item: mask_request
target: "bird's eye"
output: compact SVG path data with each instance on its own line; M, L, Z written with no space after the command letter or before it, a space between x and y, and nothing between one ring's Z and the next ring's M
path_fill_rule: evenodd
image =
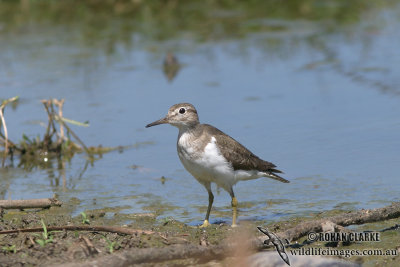
M184 114L186 111L186 109L184 108L180 108L179 111L180 114Z

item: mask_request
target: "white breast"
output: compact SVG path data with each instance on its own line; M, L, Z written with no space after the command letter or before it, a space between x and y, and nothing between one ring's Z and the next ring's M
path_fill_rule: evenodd
M210 142L206 145L202 151L197 150L202 147L195 140L191 139L187 133L183 133L178 140L178 154L181 161L184 166L199 182L204 183L214 182L224 188L229 188L235 183L234 172L231 166L222 155L217 145L215 137L211 138Z

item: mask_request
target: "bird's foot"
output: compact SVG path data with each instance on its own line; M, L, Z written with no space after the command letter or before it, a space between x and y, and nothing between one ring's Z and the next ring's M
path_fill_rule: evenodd
M239 226L235 223L234 223L230 226L233 228L235 228Z
M210 226L211 225L208 220L204 220L203 224L198 227L203 228Z

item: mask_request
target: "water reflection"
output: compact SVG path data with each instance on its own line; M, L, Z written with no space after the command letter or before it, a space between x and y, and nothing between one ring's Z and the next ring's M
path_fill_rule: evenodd
M168 52L164 60L163 65L163 69L164 73L168 80L168 81L172 82L172 81L176 76L178 74L179 70L181 67L180 63L179 63L177 58L172 52Z
M39 26L43 31L55 29L67 31L76 37L67 37L65 41L88 47L92 50L101 49L107 54L112 54L118 52L120 44L130 49L136 41L162 41L178 39L189 39L203 41L213 41L243 38L252 33L298 33L308 30L306 21L312 21L327 25L330 31L337 31L349 25L360 23L366 16L373 17L385 8L390 8L396 5L396 1L357 0L353 1L336 0L330 1L292 1L288 2L264 1L241 2L233 1L199 3L195 1L176 2L176 1L149 2L133 1L105 1L93 3L89 1L74 1L65 2L37 1L4 1L0 3L0 13L1 31L6 34L24 34Z
M16 165L15 167L12 161L5 169L9 169L10 172L13 172L12 169L17 168L24 170L26 172L39 172L39 173L43 170L46 177L49 183L48 186L53 189L54 193L60 190L65 192L71 189L75 189L80 180L82 179L89 166L92 168L94 167L94 162L88 159L78 164L75 163L74 170L76 170L76 173L67 177L67 173L71 173L70 163L72 162L68 159L59 157L50 157L45 160L42 158L34 160L34 162L31 158L23 157L19 160L17 167ZM36 184L32 180L32 185ZM8 192L4 189L4 193ZM4 200L5 193L3 197Z
M394 84L387 83L392 79L386 79L384 78L392 75L387 67L383 66L380 62L369 62L367 55L372 51L373 41L371 34L367 28L366 30L363 29L356 33L364 40L358 44L358 53L350 55L345 54L341 51L325 38L318 36L313 36L310 40L310 44L315 50L320 52L323 59L316 62L311 62L302 67L305 69L317 71L326 69L328 67L329 71L333 71L360 84L377 89L383 93L387 93L396 96L400 96L400 89ZM349 62L356 61L361 62L355 67L349 66Z

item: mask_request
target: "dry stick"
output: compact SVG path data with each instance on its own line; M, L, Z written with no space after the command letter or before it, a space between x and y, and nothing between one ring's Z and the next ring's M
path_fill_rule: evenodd
M5 139L5 144L4 153L2 161L2 167L4 167L6 156L7 158L8 148L8 133L5 120L4 117L4 107L3 105L0 109L0 112L1 122L4 129Z
M52 112L53 113L55 112L54 111L52 108L52 104L50 100L41 100L41 101L44 105L47 113L48 115L48 125L46 130L45 139L48 138L50 139L50 127L53 130L51 134L52 136L56 131L56 129L54 124ZM53 112L50 111L49 108L50 107L53 111Z
M43 104L48 115L48 127L47 125L45 136L48 136L50 132L51 121L51 117L50 112L48 106L48 100L41 100L42 104Z
M196 245L173 245L163 248L128 249L120 253L116 253L111 255L100 257L95 260L79 263L69 263L57 266L60 267L78 267L101 266L128 266L143 263L150 263L181 259L194 258L200 258L203 260L208 260L226 257L233 253L237 244L225 242L221 244L207 247ZM316 221L302 223L294 227L277 234L283 238L293 237L291 239L299 238L309 231L318 230L322 222L331 221L337 224L345 226L356 224L361 224L385 220L400 217L400 202L396 202L389 206L376 209L351 212L347 214L330 217ZM247 241L248 248L258 251L268 247L264 244L264 240L269 239L265 236L252 239ZM241 246L243 246L243 240L241 240Z
M58 106L58 115L61 119L63 116L63 111L62 111L65 100L63 99L59 100L55 99L52 99L53 103ZM64 139L64 128L62 124L60 124L60 130L59 139L59 143L63 143L62 142Z
M143 230L142 230L118 227L102 226L78 226L68 225L66 226L48 226L46 227L47 231L60 231L64 230L69 231L82 231L103 232L107 232L123 234L131 235L142 234L153 234L156 232ZM41 232L43 231L43 227L33 227L35 228L14 229L10 230L6 230L0 231L0 234L23 233L21 232Z
M48 120L49 120L47 124L46 132L45 136L48 136L50 133L50 111L48 105L47 107L48 103L48 100L47 99L43 99L39 101L42 102L43 105L47 113Z
M50 99L48 100L50 104L51 118L51 119L53 126L53 133L57 133L55 134L58 135L58 133L54 123L54 118L55 120L56 113L54 109L54 105L57 105L56 102L58 100L54 99ZM60 130L62 126L60 124Z
M62 119L61 117L55 116L55 119L61 124L59 125L63 125L67 130L81 145L87 154L90 156L91 154L87 147L86 146L80 139L70 128Z
M0 110L1 124L2 126L3 124L5 137L4 136L5 141L5 145L4 154L2 161L2 167L4 167L6 156L7 158L8 150L9 141L8 138L8 133L5 120L4 117L4 111L5 107L8 103L16 101L20 97L16 96L8 99L2 102L1 106L0 104Z
M9 148L11 148L17 150L21 150L20 148L15 145L12 141L8 139L7 141ZM6 138L0 130L0 141L5 144L6 142ZM0 125L1 127L1 123Z
M80 235L79 238L80 239L83 241L88 251L88 254L91 255L100 253L101 251L95 247L91 241L86 236Z
M17 209L36 208L48 208L52 206L61 206L63 202L61 202L55 198L46 198L42 199L38 199L18 200L0 200L0 208L7 209Z
M57 131L55 126L53 116L54 118L55 113L53 100L51 99L48 100L50 112L50 115L51 113L50 118L53 126L53 131L55 132Z

